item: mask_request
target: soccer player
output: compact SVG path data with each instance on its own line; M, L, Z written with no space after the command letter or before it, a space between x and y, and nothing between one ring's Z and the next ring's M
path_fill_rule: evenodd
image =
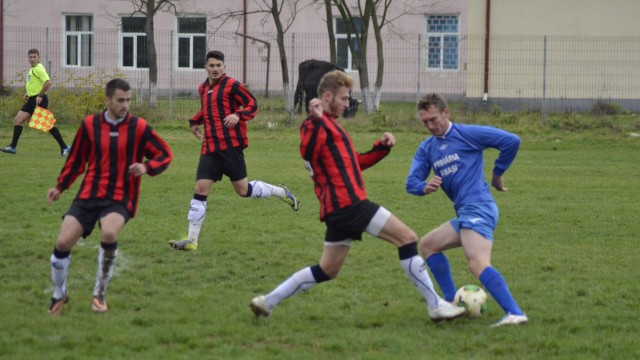
M189 121L191 131L198 140L203 140L197 173L194 195L190 203L188 214L188 239L168 241L171 247L178 250L192 251L197 250L200 231L205 218L207 207L207 197L211 190L213 183L221 180L223 175L228 176L235 191L240 197L267 198L273 196L280 198L296 212L299 208L299 200L283 185L275 186L259 180L248 181L243 149L248 147L247 122L255 117L258 107L255 97L239 82L225 74L224 54L219 51L209 51L206 56L205 69L209 77L198 87L201 101L201 107L197 114ZM202 124L204 128L204 137L200 129Z
M269 317L277 304L301 291L337 277L346 259L354 240L361 240L363 231L388 242L397 247L401 267L427 302L429 317L434 321L455 318L464 314L464 309L453 305L439 297L435 290L418 252L415 233L385 208L367 199L362 170L371 167L387 155L395 144L395 137L388 132L375 142L371 150L365 153L357 153L348 134L337 121L349 104L349 92L353 85L353 80L343 72L336 70L324 75L318 87L319 98L310 100L310 115L303 123L300 130L301 141L300 153L313 180L315 192L320 202L320 220L325 222L326 230L322 255L318 264L299 270L268 294L255 297L249 304L255 315Z
M488 148L499 149L499 156L495 162L491 184L497 191L506 191L503 175L514 159L519 148L520 140L516 135L493 127L452 123L449 118L450 114L446 100L440 94L427 94L419 100L417 107L420 120L432 135L420 144L415 154L405 185L408 193L420 196L431 194L441 188L454 204L456 216L425 235L421 240L420 247L427 264L448 301L453 300L456 290L449 263L443 251L457 247L462 247L470 269L503 309L506 313L494 326L526 323L528 319L512 296L502 275L490 263L494 229L498 222L498 210L484 176L483 163L483 151ZM432 169L435 175L427 180Z
M47 109L48 105L48 98L46 93L52 84L45 68L40 62L40 57L38 49L30 49L28 52L28 59L31 66L27 76L26 87L26 94L23 98L27 101L14 119L14 124L13 138L11 144L3 148L0 148L0 151L10 154L16 154L18 142L23 130L23 124L29 120L37 106ZM48 131L59 144L61 156L67 156L70 150L70 148L63 139L58 129L55 126Z
M92 302L93 312L107 312L106 291L114 270L118 247L117 236L129 219L135 216L140 193L141 175L156 176L168 168L173 156L171 150L167 144L145 120L129 113L132 92L129 84L123 79L113 79L106 84L106 111L86 117L78 130L73 143L72 150L58 178L56 186L50 189L47 194L49 204L59 199L61 193L70 187L80 174L85 173L81 186L71 206L64 216L60 231L51 258L51 273L54 290L49 311L52 315L61 314L64 305L69 299L67 291L67 275L71 259L70 252L79 239L90 235L96 223L100 225L101 241L98 256L98 267Z

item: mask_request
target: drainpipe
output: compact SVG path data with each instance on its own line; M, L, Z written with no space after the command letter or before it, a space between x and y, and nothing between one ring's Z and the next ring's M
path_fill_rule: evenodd
M485 24L486 28L485 33L485 41L484 48L485 52L484 57L484 87L483 102L487 102L488 98L489 84L489 63L490 41L490 14L491 0L486 0L486 17Z
M247 67L247 12L247 0L244 0L243 3L243 78L242 83L246 85Z

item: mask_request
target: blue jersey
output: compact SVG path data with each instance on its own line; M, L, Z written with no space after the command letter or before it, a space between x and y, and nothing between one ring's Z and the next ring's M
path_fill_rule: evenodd
M423 190L426 185L426 180L432 169L434 174L442 178L441 188L453 202L456 210L463 205L476 202L494 201L488 185L485 179L483 165L483 151L488 148L494 148L499 150L499 155L495 162L493 173L500 176L505 172L514 159L519 148L520 138L514 134L489 126L453 124L444 136L431 136L422 142L416 152L405 184L407 192L420 196L424 195Z

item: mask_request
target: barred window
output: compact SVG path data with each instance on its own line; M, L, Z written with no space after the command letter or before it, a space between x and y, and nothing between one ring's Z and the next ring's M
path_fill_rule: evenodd
M68 66L93 66L93 19L91 15L65 15L65 35L64 39L65 53L65 64Z
M348 45L348 28L346 23L343 18L335 17L334 20L335 37L336 39L337 65L346 70L358 70L357 56L353 55ZM362 33L363 29L363 23L361 18L353 18L356 29L357 32ZM354 33L352 35L352 39L356 53L360 50Z
M147 37L144 28L146 21L146 17L121 17L121 59L123 67L142 68L149 68L149 59L147 45Z
M206 37L207 26L206 21L206 17L182 17L178 19L177 29L178 41L178 68L201 69L204 67L204 63L207 50Z
M459 41L460 37L459 30L459 15L427 15L426 37L427 43L427 68L433 70L457 70L459 67Z

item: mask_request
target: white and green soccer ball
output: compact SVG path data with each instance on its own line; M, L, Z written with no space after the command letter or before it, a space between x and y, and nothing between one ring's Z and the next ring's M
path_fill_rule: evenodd
M475 285L463 285L456 293L454 299L454 305L466 308L467 316L471 318L477 318L487 311L488 307L487 296L486 292L481 288Z

